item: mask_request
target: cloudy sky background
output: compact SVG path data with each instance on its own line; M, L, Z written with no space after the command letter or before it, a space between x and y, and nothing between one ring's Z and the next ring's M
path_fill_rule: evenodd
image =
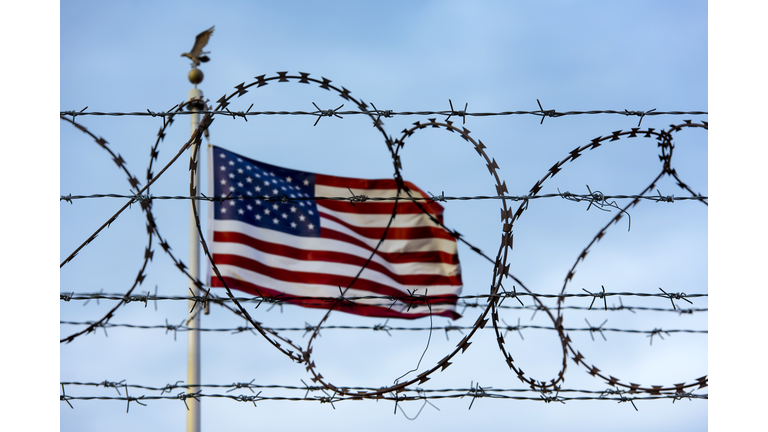
M164 111L187 98L189 61L178 56L189 49L197 33L215 24L202 90L212 102L262 74L309 72L314 78L325 77L379 108L397 111L444 110L469 104L470 113L539 109L584 110L709 111L708 11L702 2L647 2L629 7L612 2L552 2L535 6L512 6L502 2L439 2L372 4L345 3L285 5L235 2L214 7L202 2L107 4L69 1L60 11L60 101L54 109L113 112ZM608 401L570 401L566 404L482 399L465 398L433 401L411 422L389 402L357 401L335 403L261 401L257 405L210 398L203 399L203 430L225 427L303 428L321 424L343 430L508 425L550 428L589 423L592 430L665 428L702 429L710 413L708 401L636 401L637 408ZM631 231L624 222L612 228L579 268L568 292L597 291L603 284L607 291L708 293L708 209L699 202L679 201L672 204L645 202L631 211ZM386 178L393 172L383 141L366 117L349 115L342 119L299 116L217 117L211 129L211 143L274 165L349 177ZM468 117L465 127L486 145L512 195L523 195L556 162L593 138L637 126L638 117L602 114L544 119L532 116ZM59 382L120 382L160 387L186 379L186 334L152 330L109 328L46 351L40 357L59 356ZM557 293L575 258L613 214L559 199L535 200L516 225L511 272L536 293ZM571 332L575 347L606 374L644 385L687 383L712 372L707 356L713 335L678 333L649 341L647 335L605 332L606 341L598 334ZM336 385L381 387L416 366L429 337L428 332L373 332L369 330L326 330L314 345L318 370ZM134 206L51 279L60 292L125 293L138 272L147 240L140 206ZM403 154L403 176L423 189L452 196L492 195L495 189L484 163L469 145L452 133L423 130L407 141ZM566 166L541 192L587 193L586 184L607 194L636 194L661 171L655 140L633 139L602 146ZM210 384L245 382L299 386L310 378L303 367L285 359L259 336L218 332L202 334L202 383ZM83 133L62 120L50 137L59 139L59 194L129 193L129 184L107 154ZM123 401L74 401L75 410L58 400L60 430L184 429L185 409L181 401L149 400L146 407L132 403L128 415ZM498 389L523 388L505 364L490 329L477 334L469 350L422 387L429 389L466 389L473 383ZM162 122L158 117L77 117L79 122L121 154L132 174L143 182L152 145ZM708 313L592 311L565 311L564 327L585 327L587 323L625 329L708 329ZM235 99L230 110L311 110L337 107L346 101L314 85L274 83ZM124 200L108 198L59 203L59 262L124 204ZM488 254L495 254L501 229L496 201L446 202L445 222ZM547 381L557 373L561 359L555 332L526 328L523 339L510 331L506 347L528 375ZM708 131L688 130L676 134L673 164L686 184L709 196ZM188 201L158 201L153 205L158 226L176 256L187 262ZM134 302L120 309L110 322L139 325L178 324L186 316L186 302L163 301L147 307ZM154 243L155 257L137 294L186 295L185 278ZM466 294L487 293L493 267L466 247L459 246ZM300 328L319 320L321 312L288 306L269 310L263 306L253 313L266 326ZM100 319L112 301L55 303L50 312L64 322ZM170 168L153 187L152 195L187 195L188 175L186 157ZM419 370L429 368L451 351L462 335L435 330ZM179 115L161 145L156 173L189 137L188 120ZM564 388L603 391L608 386L569 361ZM551 326L547 317L528 310L505 310L500 316L509 324ZM236 328L244 321L214 306L201 324L206 328ZM641 126L662 129L686 119L709 121L708 116L647 116ZM385 119L385 129L393 136L427 115ZM336 313L328 324L372 326L383 321ZM79 396L118 396L114 389L67 386L67 394ZM670 307L669 300L622 297L624 306ZM472 325L480 310L467 307L462 320L435 319L433 325ZM657 185L663 195L685 196L670 178ZM411 418L423 406L419 401L399 406ZM697 298L681 307L709 308L707 298ZM53 323L63 338L80 327ZM263 395L304 396L304 392L265 390ZM590 299L572 299L565 304L588 307ZM130 388L131 397L160 393ZM388 325L424 326L424 319ZM303 331L285 334L301 344ZM226 394L226 389L204 389L204 393Z

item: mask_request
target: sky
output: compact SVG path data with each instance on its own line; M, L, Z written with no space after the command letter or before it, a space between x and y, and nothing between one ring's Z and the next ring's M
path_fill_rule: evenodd
M59 45L58 111L157 112L169 110L187 98L189 61L179 55L189 50L197 33L215 25L200 90L213 103L258 76L302 72L327 80L383 111L442 111L467 107L468 112L558 110L710 111L711 11L704 2L544 2L529 4L506 2L304 2L292 6L262 2L127 2L119 4L75 1L59 5ZM562 427L588 423L591 430L704 429L713 418L709 400L638 400L632 405L600 400L554 402L465 397L424 402L358 401L334 402L262 400L254 404L210 397L202 399L202 429L331 426L338 430L440 427ZM673 203L640 202L592 248L567 287L568 293L613 292L708 294L714 238L707 205L679 199ZM328 117L261 115L245 119L217 115L210 129L210 143L272 165L345 177L390 178L393 167L382 138L366 116ZM487 147L486 153L497 162L510 195L524 195L556 163L596 138L632 128L666 130L673 124L709 122L708 115L663 115L642 117L606 113L545 118L529 115L451 117ZM117 326L44 349L49 391L63 382L111 382L160 388L186 379L186 332ZM454 348L463 335L442 330L448 325L472 327L481 309L467 306L458 321L433 318L434 331L323 330L313 345L318 371L336 385L378 388L429 369ZM509 271L534 293L557 294L579 254L619 210L553 198L532 201L515 226ZM605 374L645 386L690 383L710 373L713 333L572 332L573 346ZM140 205L133 205L52 277L60 293L126 293L142 266L148 239ZM662 169L656 140L639 137L609 142L564 165L560 173L544 182L541 193L600 191L606 195L634 195L646 188ZM425 190L452 196L495 195L495 182L473 147L454 133L428 128L409 137L402 153L403 177ZM202 334L202 383L224 385L236 383L303 387L312 376L252 332L216 331ZM59 195L128 194L131 186L108 153L68 121L56 120L48 147ZM62 430L185 429L185 408L180 400L152 400L126 405L125 401L76 399L51 405ZM490 325L472 338L472 346L420 388L457 394L479 384L485 390L525 388L507 366ZM600 300L588 312L589 298L567 299L563 323L566 328L598 327L647 331L658 329L709 330L709 312L599 310ZM162 121L158 116L82 116L75 120L121 156L131 174L143 182ZM230 111L312 111L356 106L315 85L274 82L231 100ZM93 198L58 203L58 262L63 261L127 201L120 198ZM502 228L496 199L445 202L445 223L490 256L497 252ZM557 375L563 360L556 331L528 328L505 334L506 348L526 374L546 382ZM710 163L721 163L733 154L710 155L709 132L700 127L675 131L672 164L681 180L703 196L709 196ZM189 201L165 200L152 204L156 222L173 255L188 263ZM187 295L186 280L154 238L144 280L133 294ZM46 314L59 335L48 334L44 347L85 327L77 323L100 319L115 302L56 301ZM130 303L117 311L110 324L155 326L181 323L189 310L186 302ZM303 327L319 321L323 313L295 306L249 309L264 326L295 329L282 332L300 345L308 342ZM494 267L464 244L459 246L465 295L487 294ZM151 187L154 196L189 195L188 158L184 155ZM189 137L188 117L179 115L166 131L152 169L158 173ZM569 359L562 388L603 392L610 386ZM505 325L553 326L547 315L528 309L503 309L499 314ZM208 329L236 329L245 323L227 310L213 305L201 324ZM384 118L384 129L395 138L417 121L445 121L445 114ZM669 298L609 297L606 305L671 309ZM122 396L127 389L67 385L69 396ZM334 313L328 325L374 327L384 320ZM669 176L655 185L661 195L688 196ZM306 390L263 388L261 396L303 397ZM675 301L676 308L710 308L707 296ZM205 388L203 394L254 395L248 389ZM393 327L430 327L429 319L386 323ZM158 396L161 392L129 386L130 396ZM538 392L520 393L538 400ZM18 140L35 133L29 128Z

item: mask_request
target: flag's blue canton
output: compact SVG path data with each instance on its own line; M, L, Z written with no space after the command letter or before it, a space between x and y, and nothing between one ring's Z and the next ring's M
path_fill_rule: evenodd
M213 171L214 193L216 197L235 196L267 198L228 200L214 204L214 218L221 220L236 220L245 222L258 227L271 229L291 234L316 237L320 237L320 219L315 200L296 200L296 198L314 198L315 174L282 168L249 159L216 147L213 147Z

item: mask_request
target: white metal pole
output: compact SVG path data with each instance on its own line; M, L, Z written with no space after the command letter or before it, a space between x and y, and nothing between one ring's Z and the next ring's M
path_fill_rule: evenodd
M189 330L188 337L187 384L194 387L189 387L187 393L193 393L199 391L200 377L200 332L196 330ZM200 261L199 238L192 207L190 207L189 265L188 270L190 275L200 281ZM189 397L186 401L188 407L187 416L187 432L201 432L201 424L200 401ZM190 300L188 309L192 310L186 326L196 329L200 329L200 318L203 307L202 303L195 306L195 301ZM191 133L195 131L198 126L199 118L196 107L192 104L191 125ZM199 175L201 152L196 155L197 167L193 181L195 191L199 191ZM189 100L202 97L202 91L194 87L188 94ZM194 296L202 295L194 282L190 281L189 286ZM191 203L200 215L199 201L193 199ZM192 146L190 152L196 151L196 147Z

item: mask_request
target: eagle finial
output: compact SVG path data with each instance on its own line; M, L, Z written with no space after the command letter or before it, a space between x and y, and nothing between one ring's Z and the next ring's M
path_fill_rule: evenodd
M204 31L197 35L193 47L189 53L184 53L180 55L186 57L192 60L193 64L192 67L194 68L200 65L201 62L206 62L211 59L203 54L209 54L209 52L203 52L202 50L206 45L210 37L214 30L213 26L209 29Z

